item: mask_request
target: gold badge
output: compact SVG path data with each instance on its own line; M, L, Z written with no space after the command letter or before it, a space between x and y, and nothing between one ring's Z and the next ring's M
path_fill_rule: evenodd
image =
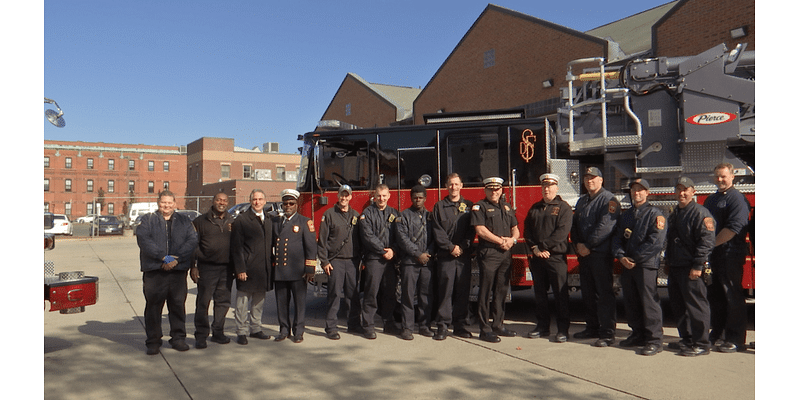
M354 216L353 217L351 223L352 225L356 225L358 221L358 217Z
M462 213L465 212L466 208L466 203L462 203L464 202L460 203L459 203L458 211Z
M307 224L310 232L315 232L315 229L312 221L308 219ZM299 229L294 232L298 232L300 230Z
M661 216L658 216L656 220L656 223L657 229L662 230L664 229L666 224L666 220L665 217Z
M390 223L394 222L396 218L394 214L390 214L388 218L388 220Z
M613 200L609 202L608 209L609 213L613 213L612 214L616 213L618 205L616 201Z
M295 225L294 227L293 225L293 231L294 233L298 233L300 231L300 227Z
M715 230L715 222L713 218L709 217L703 219L703 221L707 230L710 231L714 232Z
M625 239L629 239L630 238L632 234L632 230L630 228L626 228L624 231L624 237Z

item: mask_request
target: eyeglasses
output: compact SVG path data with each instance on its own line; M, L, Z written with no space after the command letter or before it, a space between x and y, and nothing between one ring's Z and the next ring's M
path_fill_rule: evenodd
M293 206L297 204L295 201L290 201L288 202L283 202L282 204L286 206Z
M484 189L492 191L498 191L502 190L502 187L494 187L490 188L488 187Z

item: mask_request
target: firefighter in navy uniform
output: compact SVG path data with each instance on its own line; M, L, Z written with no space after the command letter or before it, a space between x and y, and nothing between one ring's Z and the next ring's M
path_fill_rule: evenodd
M624 347L643 346L639 354L649 356L657 354L663 350L663 331L662 312L657 287L658 269L660 265L660 254L664 248L666 237L666 219L658 208L648 203L649 183L644 179L636 179L629 184L632 207L622 214L613 238L612 249L615 258L624 266L620 279L623 291L623 296L627 319L632 331L631 335L619 344Z
M352 198L352 188L348 185L342 185L338 192L338 200L335 205L324 212L320 224L317 251L321 266L328 277L328 288L326 325L325 329L327 338L334 340L340 339L337 326L340 304L343 299L348 312L347 330L351 332L359 331L361 324L361 311L358 284L358 270L361 258L358 225L358 219L359 213L352 208L349 203Z
M680 349L679 355L686 356L708 355L710 347L709 337L710 321L710 312L706 284L702 278L704 270L714 246L715 238L715 226L714 219L706 208L694 201L694 183L689 177L681 177L674 188L678 205L669 217L667 237L666 262L669 269L668 291L671 306L677 319L677 326L681 341L668 344L670 348Z
M437 330L434 340L444 340L448 335L448 327L452 325L453 335L464 338L471 338L472 334L466 328L467 322L471 276L470 250L475 234L470 222L470 214L473 204L470 200L464 199L460 192L463 186L463 182L458 174L454 173L447 177L448 197L436 203L432 212L432 225L437 248L437 259L436 274L438 285L438 297Z
M742 284L744 262L749 250L746 240L750 207L749 203L743 194L733 187L733 168L731 164L724 163L717 166L714 172L718 191L707 198L704 204L716 221L716 234L715 247L709 260L713 274L712 283L707 290L711 309L711 328L710 339L712 344L718 339L725 339L717 348L721 352L729 353L746 350L747 309Z
M476 203L472 208L471 221L479 239L478 248L478 263L480 271L480 284L478 298L478 315L480 327L479 339L493 343L501 342L499 336L515 337L517 333L504 327L505 299L510 291L511 266L512 256L511 249L519 237L518 223L514 211L509 204L501 200L503 178L493 177L484 180L486 198Z
M273 231L275 255L273 273L279 326L280 330L274 341L282 341L291 335L293 342L298 343L302 342L305 328L305 317L307 282L313 279L316 265L317 247L313 222L308 218L297 213L299 193L291 188L281 191L282 206L285 215L273 219ZM294 315L290 316L290 303L293 299L295 308Z
M569 308L569 288L567 284L567 269L566 254L569 249L568 237L572 224L572 210L569 204L558 196L558 176L553 174L542 174L540 178L542 189L542 200L532 205L526 217L524 237L532 253L530 268L534 281L537 325L535 329L527 334L529 338L549 338L550 328L550 316L548 304L548 289L552 288L555 297L557 330L555 341L560 343L568 341L570 323Z
M602 188L603 180L602 174L597 167L588 167L584 174L583 181L588 193L581 196L576 205L573 217L573 226L570 237L578 256L581 292L586 311L586 329L573 335L575 339L598 338L594 345L598 347L605 347L614 343L616 320L616 300L613 288L613 257L611 253L611 240L620 212L620 205L612 193Z

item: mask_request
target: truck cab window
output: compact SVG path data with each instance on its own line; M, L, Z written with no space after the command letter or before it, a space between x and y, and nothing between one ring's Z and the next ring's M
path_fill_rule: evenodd
M320 186L324 189L336 189L344 184L348 184L354 189L367 189L369 185L369 171L368 142L364 140L338 140L319 143L318 162L319 169L318 174Z

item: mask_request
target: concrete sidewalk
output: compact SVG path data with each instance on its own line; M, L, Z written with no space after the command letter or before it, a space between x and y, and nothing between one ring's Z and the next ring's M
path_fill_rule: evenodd
M85 313L66 315L44 312L44 397L48 399L266 399L319 398L324 399L419 398L442 399L500 398L595 399L622 399L629 398L670 399L701 398L746 399L755 397L755 350L732 354L717 353L692 359L678 356L671 349L652 357L637 356L634 350L617 347L602 349L592 347L589 340L556 344L543 339L505 338L499 344L490 344L474 339L449 338L441 343L418 335L411 342L379 333L377 341L341 332L342 339L334 342L324 337L324 299L309 295L307 332L303 343L264 341L251 338L248 345L209 343L208 349L177 352L166 341L159 356L145 355L143 319L144 300L135 237L57 240L56 248L45 255L56 263L56 272L78 270L100 278L99 304L87 307ZM188 342L193 347L193 320L196 286L189 280L189 295L186 301ZM277 330L274 294L268 294L264 319L266 332L274 336ZM523 334L532 328L531 318L518 313L506 324ZM674 326L666 326L665 341L678 340ZM226 334L234 339L232 309L226 322ZM618 340L628 336L628 326L618 324ZM584 329L579 321L572 326L571 334ZM748 342L755 341L755 330L748 331ZM164 334L170 330L164 317Z

